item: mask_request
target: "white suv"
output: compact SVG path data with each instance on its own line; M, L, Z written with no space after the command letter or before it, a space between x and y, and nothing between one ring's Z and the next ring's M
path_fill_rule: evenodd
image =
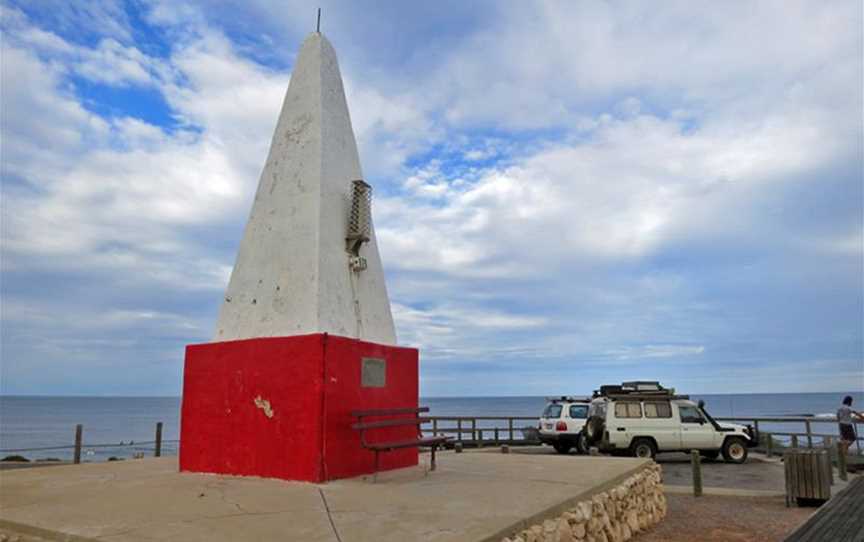
M743 463L748 455L748 448L755 446L759 440L752 427L733 424L720 424L708 414L702 401L695 403L687 396L675 395L674 390L665 389L656 382L626 382L622 385L602 386L592 399L585 428L585 439L587 444L612 453L625 451L637 457L654 457L657 452L698 450L707 458L716 459L721 453L726 461L734 463Z
M552 445L558 453L567 454L574 446L578 453L584 453L587 449L585 445L583 428L587 419L590 399L563 396L558 398L548 398L549 402L543 412L539 421L539 438L542 443Z

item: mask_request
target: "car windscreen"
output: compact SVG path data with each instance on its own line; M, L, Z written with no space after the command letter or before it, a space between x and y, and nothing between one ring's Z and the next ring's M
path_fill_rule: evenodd
M588 405L570 405L569 412L570 418L577 419L583 419L587 418L588 412Z
M542 415L543 418L559 418L561 414L562 410L562 405L556 403L552 403L547 406Z

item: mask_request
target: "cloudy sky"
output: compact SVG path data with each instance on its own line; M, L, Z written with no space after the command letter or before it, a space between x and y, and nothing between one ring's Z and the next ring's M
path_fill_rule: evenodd
M624 379L657 379L694 393L864 390L864 219L862 99L862 9L860 1L784 2L323 2L323 30L338 52L366 178L376 187L375 222L400 342L421 348L421 393L428 396L575 393ZM314 25L317 3L256 0L88 2L2 0L2 392L17 394L178 395L184 344L209 340L299 45Z

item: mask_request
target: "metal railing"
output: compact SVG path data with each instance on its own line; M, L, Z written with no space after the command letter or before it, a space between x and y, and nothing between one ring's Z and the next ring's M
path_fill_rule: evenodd
M423 430L425 434L453 436L455 441L468 446L481 446L488 444L537 445L539 441L537 429L538 417L522 416L429 416L430 424L425 424ZM839 438L836 418L798 417L766 417L718 417L716 420L737 423L752 424L760 435L760 444L756 449L768 453L787 447L797 448L802 447L812 448L830 446ZM861 455L863 438L859 430L855 446L857 455ZM823 425L830 425L836 432L814 431L814 426L819 427ZM779 425L786 425L789 430L775 429ZM789 424L797 424L798 430L793 427L789 428ZM864 425L860 422L855 423L859 426Z
M429 416L431 424L425 424L423 428L424 433L436 435L454 436L454 441L473 446L483 446L484 444L533 445L539 444L537 427L538 417L528 416Z
M777 417L717 417L717 421L722 421L752 425L760 437L760 441L756 449L769 455L784 448L832 448L834 443L839 439L839 432L836 431L838 423L836 417L796 417L781 416ZM862 456L862 442L864 438L858 428L864 426L864 422L852 422L856 427L855 456ZM794 424L804 430L776 430L777 426ZM834 432L814 431L814 426L821 428L830 425Z
M540 443L537 425L539 418L534 416L429 416L429 422L422 427L424 434L453 436L455 441L467 446L500 445L536 445ZM836 418L796 417L717 417L717 421L751 424L760 436L760 441L756 449L767 454L780 453L786 448L815 448L832 447L839 437ZM154 440L133 442L84 444L83 439L83 425L76 425L74 445L0 449L0 454L62 450L73 450L73 463L81 463L82 449L131 447L139 451L145 446L144 450L153 452L154 457L162 456L163 444L176 444L180 441L162 439L162 422L158 422L156 428ZM864 439L858 430L854 453L863 460L862 443ZM836 432L814 431L814 426L820 427L829 424ZM797 424L788 431L777 428ZM864 426L863 422L855 422L857 427Z
M72 462L76 464L81 463L82 451L97 448L132 448L138 453L143 455L143 451L152 451L154 457L161 457L164 444L180 443L177 439L162 439L163 422L157 422L155 429L155 440L141 441L134 441L115 443L104 443L88 444L83 442L83 425L78 423L75 427L74 444L23 448L8 448L0 449L0 454L17 454L27 452L38 452L51 451L72 450L73 457Z

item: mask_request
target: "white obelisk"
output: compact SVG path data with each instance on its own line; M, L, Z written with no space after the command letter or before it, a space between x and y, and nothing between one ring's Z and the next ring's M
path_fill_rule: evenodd
M363 179L359 158L335 51L324 35L315 32L304 41L294 69L220 313L215 334L215 341L320 333L324 332L390 345L397 342L371 217L354 191L367 185L354 182ZM352 204L357 217L359 203L360 221L367 220L361 242L348 240Z

